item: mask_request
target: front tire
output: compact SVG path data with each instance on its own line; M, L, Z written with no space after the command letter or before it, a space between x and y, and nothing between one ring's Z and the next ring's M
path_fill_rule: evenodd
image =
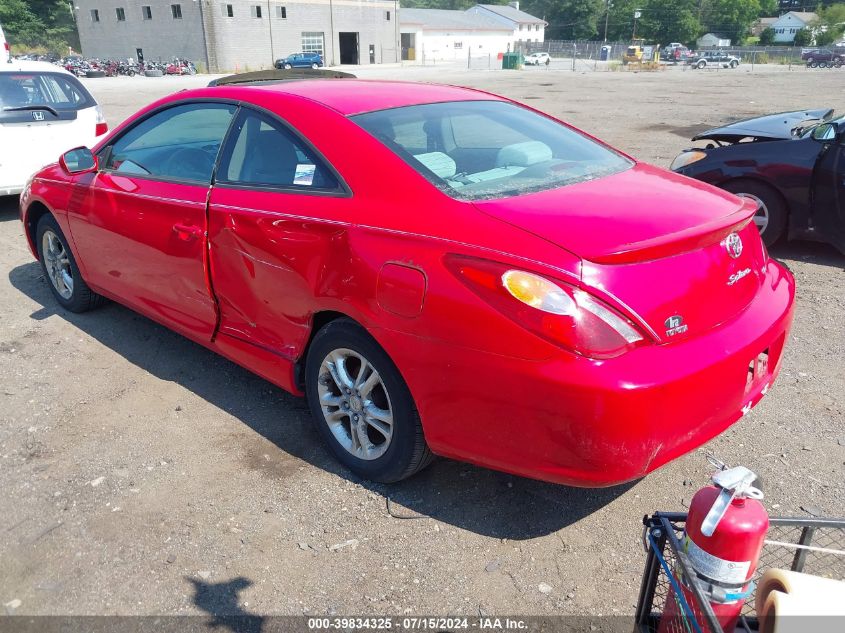
M698 69L702 69L706 66L706 62L704 61L700 61L699 63L698 61L697 67Z
M285 64L284 65L284 69L288 70L292 69L292 65L288 63L287 63Z
M315 426L337 459L359 477L378 482L392 483L411 476L429 464L433 456L425 441L422 426L410 392L397 368L386 353L364 329L349 319L338 319L327 324L316 334L307 354L305 375L306 393Z
M62 307L72 312L79 313L90 310L102 304L104 299L90 289L83 279L66 239L54 217L48 214L42 217L37 226L36 235L39 259L43 272L54 297Z
M732 60L730 63L730 68L734 69L738 67L739 63L735 60Z
M725 189L741 197L750 198L758 203L758 211L754 217L754 221L766 246L772 246L781 238L785 230L787 222L787 210L786 205L778 192L768 185L750 180L738 180L725 184Z

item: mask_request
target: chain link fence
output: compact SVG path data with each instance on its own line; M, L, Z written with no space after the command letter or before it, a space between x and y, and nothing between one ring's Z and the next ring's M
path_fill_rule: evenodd
M578 71L591 70L618 70L617 63L621 62L622 55L631 44L627 42L608 42L584 40L548 40L543 42L517 42L515 49L525 55L537 52L547 52L552 58L568 60L572 70ZM802 58L803 49L799 47L775 46L716 47L699 48L697 52L721 50L738 57L743 65L750 67L773 65L802 67L807 64ZM605 65L595 62L608 62Z

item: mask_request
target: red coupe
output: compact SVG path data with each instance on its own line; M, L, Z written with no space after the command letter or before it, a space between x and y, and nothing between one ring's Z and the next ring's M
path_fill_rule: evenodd
M216 86L167 96L128 119L91 150L75 149L34 176L20 199L26 236L60 306L77 313L95 307L105 296L146 315L309 401L317 428L339 461L363 478L391 483L418 472L437 454L531 477L580 486L605 486L637 478L717 435L758 403L777 375L793 313L794 283L790 273L769 258L752 220L756 205L710 186L639 162L536 110L491 94L458 87L345 79L311 79Z

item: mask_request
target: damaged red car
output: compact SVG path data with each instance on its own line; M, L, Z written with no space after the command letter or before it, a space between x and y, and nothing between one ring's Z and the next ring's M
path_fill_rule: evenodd
M390 483L412 475L440 455L534 478L581 486L604 486L632 480L703 444L748 412L773 385L793 315L794 281L767 253L752 219L757 208L751 201L631 158L549 116L496 95L458 87L345 79L309 79L227 84L169 95L130 118L92 149L73 150L34 176L20 200L25 234L58 303L69 311L84 312L109 297L242 365L288 391L307 396L317 429L335 456L359 477Z

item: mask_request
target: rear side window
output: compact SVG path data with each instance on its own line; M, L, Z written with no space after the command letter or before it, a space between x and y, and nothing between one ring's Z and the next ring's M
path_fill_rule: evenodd
M14 108L34 108L38 106L48 106L55 110L77 110L93 107L96 103L89 93L75 77L59 73L21 73L0 72L0 116Z
M158 112L136 125L123 135L111 146L105 168L120 173L203 183L209 183L220 146L237 108L234 104L202 103L181 104Z
M279 122L254 111L243 109L230 135L230 146L223 159L217 177L217 183L250 186L258 188L274 188L310 190L339 190L339 183L333 173L315 153Z

